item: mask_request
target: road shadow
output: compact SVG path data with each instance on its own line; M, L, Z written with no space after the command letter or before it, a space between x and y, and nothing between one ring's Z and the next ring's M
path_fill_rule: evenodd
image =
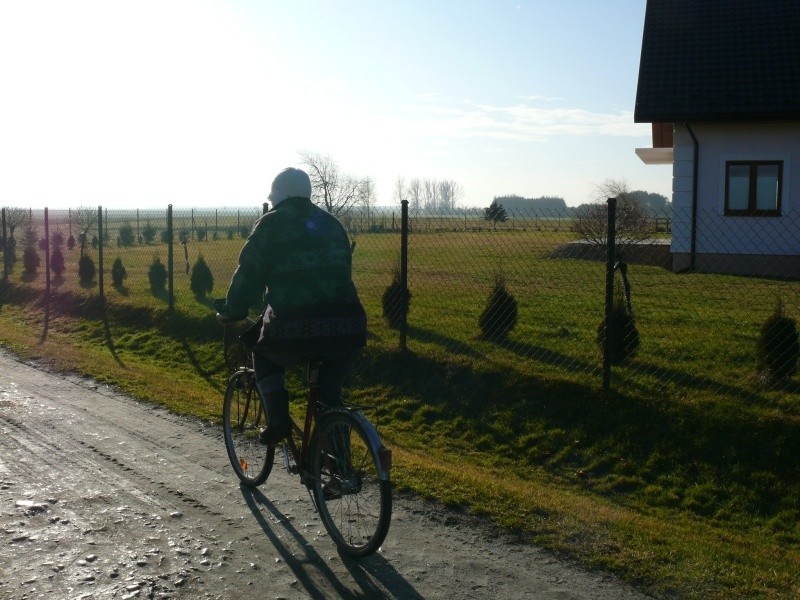
M364 598L390 598L408 600L414 600L423 598L406 579L401 576L382 556L376 554L362 559L357 559L340 553L344 565L348 570L356 583L361 587ZM381 582L382 587L376 586L375 581Z
M516 355L522 359L535 361L564 369L571 372L578 371L599 374L602 366L598 363L592 363L566 355L550 349L523 341L512 340L507 339L494 340L493 343Z
M407 332L409 338L423 342L435 343L452 353L456 353L473 358L486 358L469 345L453 338L442 334L438 332L416 326L409 326Z
M568 371L583 371L589 373L601 373L601 368L599 364L590 363L531 343L507 338L483 338L476 336L477 340L492 344L514 354L524 360L532 360L564 369ZM487 356L466 343L430 330L414 326L410 326L408 330L409 338L438 345L452 353L484 361L492 361Z
M384 558L377 553L365 558L358 559L339 553L340 558L355 582L362 589L357 593L353 593L328 566L325 560L308 540L294 527L289 519L259 490L240 485L242 496L267 537L310 598L325 600L331 597L330 590L322 590L314 581L308 569L309 564L331 584L338 598L378 598L415 599L423 597ZM284 544L272 528L262 512L262 507L270 512L285 530L304 550L306 556L295 556Z
M44 324L42 334L39 340L38 344L43 344L47 339L49 330L50 314L50 303L47 301L45 301L44 306L45 306L44 313Z
M654 377L665 384L678 383L700 390L720 392L746 400L764 402L763 396L757 392L709 378L701 375L697 375L686 372L652 364L645 361L636 360L630 364L639 371L645 372L649 375Z
M224 389L219 377L220 369L216 368L212 370L205 369L200 360L190 345L188 339L181 339L181 344L186 354L187 358L197 373L214 389L220 392Z
M106 303L104 299L100 297L99 301L101 304L101 318L103 325L105 343L111 355L120 367L127 368L126 366L117 353L116 350L111 332L108 314L106 307Z

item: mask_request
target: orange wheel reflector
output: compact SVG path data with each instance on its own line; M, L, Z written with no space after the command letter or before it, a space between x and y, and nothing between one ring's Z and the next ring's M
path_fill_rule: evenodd
M246 471L247 469L248 464L246 459L240 458L240 465L243 471Z

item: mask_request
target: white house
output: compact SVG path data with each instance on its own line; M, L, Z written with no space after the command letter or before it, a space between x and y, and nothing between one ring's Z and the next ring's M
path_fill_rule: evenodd
M653 123L653 147L635 149L640 158L647 164L673 164L673 237L671 247L674 269L780 277L800 278L800 2L796 0L737 0L715 1L679 0L647 0L634 121Z

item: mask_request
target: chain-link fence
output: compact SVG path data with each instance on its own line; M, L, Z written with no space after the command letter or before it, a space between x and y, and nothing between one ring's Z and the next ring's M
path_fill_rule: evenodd
M653 396L727 394L739 396L779 394L782 401L798 392L792 381L800 352L795 319L800 312L800 232L785 227L780 218L725 217L710 213L649 215L636 219L601 204L599 210L517 213L473 208L440 215L396 208L355 211L340 217L353 238L353 274L370 320L370 344L387 348L403 347L434 359L445 354L451 364L483 365L502 373L536 376L536 381L556 380ZM41 211L3 208L3 279L13 286L42 292L42 298L77 303L96 295L108 303L192 312L210 311L211 298L224 296L244 240L265 207L237 209L108 210L103 208Z

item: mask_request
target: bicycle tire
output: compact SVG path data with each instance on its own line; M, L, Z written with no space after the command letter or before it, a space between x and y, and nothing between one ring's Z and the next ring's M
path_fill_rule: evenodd
M251 369L241 369L230 377L225 393L223 407L223 430L227 453L234 471L242 483L250 487L255 487L265 482L271 471L274 460L274 447L261 444L258 438L259 431L266 425L266 418Z
M382 466L379 444L375 442L378 434L371 436L361 421L352 414L345 411L332 411L322 416L312 438L309 458L310 476L310 485L323 525L340 550L352 556L363 557L375 552L383 542L389 530L392 510L391 484L389 480L388 469ZM349 460L341 459L349 456Z

